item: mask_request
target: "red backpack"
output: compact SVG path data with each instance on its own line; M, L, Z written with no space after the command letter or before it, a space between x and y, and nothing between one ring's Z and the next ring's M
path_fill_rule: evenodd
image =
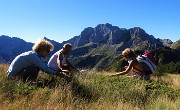
M156 65L157 65L157 63L154 56L152 55L147 51L145 51L143 55L147 57Z

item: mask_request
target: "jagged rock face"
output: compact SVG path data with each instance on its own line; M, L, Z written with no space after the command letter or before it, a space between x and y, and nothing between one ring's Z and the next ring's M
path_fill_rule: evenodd
M120 29L119 27L113 26L112 25L107 23L108 24L102 24L98 25L94 28L89 27L84 29L79 36L75 36L75 37L67 41L68 42L72 43L74 47L77 47L82 46L88 43L96 43L105 44L109 44L113 45L114 44L118 44L120 42L127 40L129 37L130 39L129 34L126 38L127 30L125 29Z
M66 43L71 43L73 45L73 49L78 47L79 37L80 36L75 36L69 40L65 41L62 42L62 46L63 45Z
M108 44L112 45L124 43L125 47L133 47L141 44L142 42L147 41L148 41L149 44L146 45L155 44L161 44L161 42L154 38L154 36L148 34L142 29L138 27L132 28L128 30L124 28L120 28L116 26L111 26L113 25L106 23L108 24L100 24L98 25L94 28L89 27L83 30L79 36L75 36L75 37L67 41L68 42L72 43L75 48L85 45L85 44L93 42L94 43L104 44Z
M163 45L169 47L174 43L169 39L156 39L159 40L161 42L162 42Z
M78 44L77 46L80 47L78 46L82 46L92 41L91 37L94 32L94 29L90 27L86 28L81 32L81 33L79 37Z
M173 42L169 39L164 39L163 41L167 43L168 44L172 44Z
M160 42L156 39L155 39L153 35L151 35L147 34L144 30L138 27L136 27L129 29L131 38L131 40L135 43L132 45L136 45L135 46L139 44L141 44L141 42L147 41L152 44L160 44Z

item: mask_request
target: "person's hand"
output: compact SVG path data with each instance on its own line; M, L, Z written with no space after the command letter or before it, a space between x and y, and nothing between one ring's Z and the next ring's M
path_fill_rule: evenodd
M62 74L64 74L66 76L70 77L71 75L71 73L67 70L62 70Z
M70 73L68 70L63 70L59 69L58 72L57 76L58 75L62 77L65 76L69 76L69 72Z
M106 76L110 76L110 77L118 75L115 73L109 73L107 74L106 75Z
M62 72L66 73L70 73L69 72L68 70L62 70Z
M110 74L110 77L117 76L117 74L113 73L115 74Z
M81 74L86 72L88 71L83 69L78 71L80 72L78 73L82 73Z

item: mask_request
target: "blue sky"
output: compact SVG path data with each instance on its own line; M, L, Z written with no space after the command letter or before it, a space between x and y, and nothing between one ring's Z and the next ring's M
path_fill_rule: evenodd
M155 36L155 38L167 38L173 41L180 39L180 0L0 0L0 35L7 35L13 37L19 37L27 41L31 42L35 42L39 38L47 37L53 40L60 42L67 40L75 36L80 34L83 29L87 27L94 27L99 24L109 23L115 26L128 29L134 27L140 27L144 29L147 33Z

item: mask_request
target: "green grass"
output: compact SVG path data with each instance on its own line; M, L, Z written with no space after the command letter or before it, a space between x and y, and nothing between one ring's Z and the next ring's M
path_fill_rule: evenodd
M135 79L131 79L124 76L112 77L105 76L106 72L88 71L84 72L79 75L76 75L74 83L67 83L62 79L58 77L49 76L41 72L38 78L38 82L34 84L24 83L19 81L15 81L7 79L5 73L8 66L4 65L0 66L1 70L0 77L0 109L7 110L16 110L23 109L21 110L27 109L31 110L35 109L36 110L43 109L47 110L51 109L70 110L114 110L120 109L127 110L144 110L142 109L151 110L156 110L163 109L167 110L171 109L176 110L180 109L180 89L174 87L170 84L162 82L150 81L152 82L147 82Z

